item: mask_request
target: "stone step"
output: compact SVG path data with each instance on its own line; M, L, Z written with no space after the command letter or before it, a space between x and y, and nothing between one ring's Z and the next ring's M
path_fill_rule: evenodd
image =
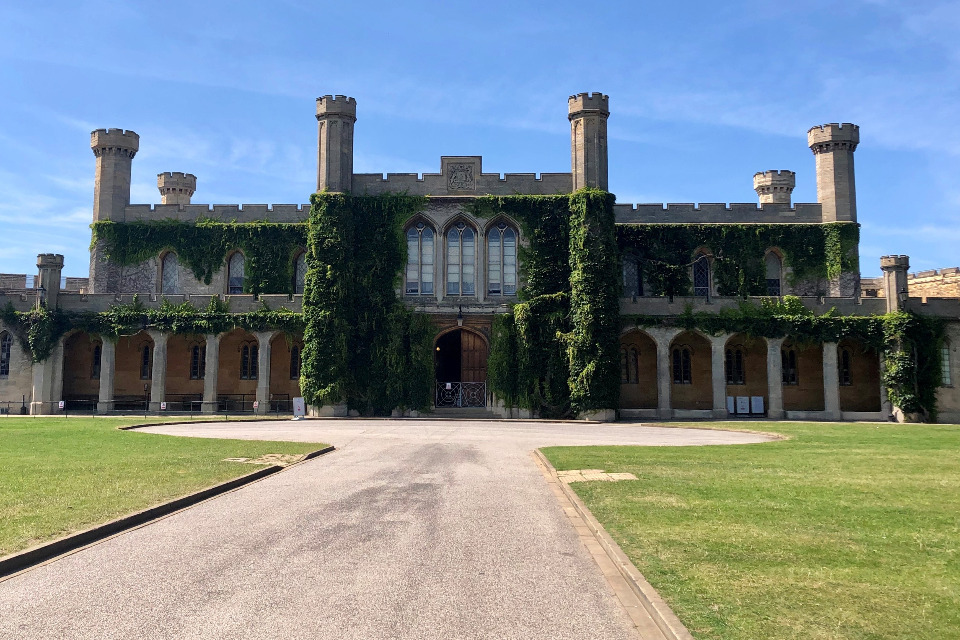
M486 408L470 408L444 407L442 408L435 408L429 413L423 413L424 417L479 420L487 420L502 419L499 415Z

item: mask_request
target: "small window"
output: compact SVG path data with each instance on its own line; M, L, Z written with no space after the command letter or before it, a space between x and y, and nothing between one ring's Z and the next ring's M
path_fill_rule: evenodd
M725 364L726 380L728 385L741 385L745 384L744 368L743 363L743 353L742 348L726 349L726 360Z
M140 378L143 380L151 379L152 375L151 361L152 351L151 345L146 344L141 347L140 370Z
M941 348L941 374L942 378L941 382L942 386L952 386L950 355L950 346L948 342Z
M230 256L228 264L228 294L241 294L244 292L245 280L245 259L242 253L236 252Z
M797 357L795 349L781 349L782 380L783 385L798 385Z
M194 345L191 349L190 378L196 380L205 378L205 367L206 345Z
M475 247L475 235L474 230L461 222L447 232L447 296L475 295L475 266L476 262Z
M10 373L10 369L12 345L12 339L9 333L3 332L0 336L0 378L8 378Z
M406 235L407 241L407 263L405 293L409 295L434 295L434 232L423 223L419 223L408 230Z
M673 353L673 380L674 384L692 384L691 357L691 353L689 347L682 347L674 348Z
M625 256L623 259L623 295L626 297L640 297L644 296L644 287L642 270L639 259L633 256Z
M765 258L766 282L767 296L781 296L781 262L779 256L773 252L769 252Z
M516 294L517 284L517 236L515 231L504 223L500 223L497 227L490 231L488 238L488 291L489 295L511 296Z
M91 379L99 380L101 376L102 345L102 344L98 342L94 343L92 356Z
M621 348L621 384L634 384L638 383L638 375L639 353L634 346L629 348Z
M297 258L295 263L294 286L294 294L303 294L307 267L306 260L306 252L301 252Z
M169 252L163 256L161 264L161 294L177 294L181 293L179 278L179 272L178 259L175 253Z
M699 254L693 264L694 295L698 297L709 297L710 293L710 267L709 260L705 254Z
M851 352L845 348L840 350L839 375L839 384L842 386L852 386L851 365Z
M291 349L290 366L290 380L299 380L300 376L301 362L301 348L295 344Z
M241 349L241 365L240 378L254 380L258 379L258 346L255 344L251 345L243 345Z

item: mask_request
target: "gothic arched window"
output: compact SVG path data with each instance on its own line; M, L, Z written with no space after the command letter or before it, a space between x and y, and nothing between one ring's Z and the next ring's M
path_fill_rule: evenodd
M839 365L839 384L842 386L852 386L851 361L851 353L849 349L844 348L840 350Z
M196 380L205 378L205 364L206 348L205 344L202 345L198 344L191 347L190 378Z
M228 294L242 294L244 291L245 277L245 259L243 254L239 251L231 254L228 264Z
M725 363L726 381L727 385L741 385L745 384L744 366L742 348L726 349L726 359Z
M517 233L503 222L496 227L490 231L488 237L488 294L493 295L511 296L516 294L517 284Z
M301 252L296 259L294 271L294 294L304 294L304 289L305 279L307 268L305 252Z
M941 349L941 386L952 386L951 366L950 357L950 345L949 341L945 341Z
M254 344L246 344L241 347L241 361L240 378L254 380L258 379L258 345Z
M798 385L798 380L797 357L795 349L790 348L784 348L781 352L782 378L783 385Z
M625 348L625 347L621 349L621 384L636 384L638 381L638 375L639 353L636 347Z
M772 296L780 296L782 288L781 285L781 268L782 266L780 258L777 254L771 251L767 253L765 260L766 282L767 295Z
M406 233L407 245L407 263L405 293L411 295L432 295L434 291L434 234L432 229L421 222L410 228Z
M290 367L290 380L297 380L300 378L301 360L301 346L295 345L291 348Z
M693 273L694 295L700 297L709 297L710 293L710 265L709 260L706 254L700 253L695 259L693 265Z
M11 356L12 346L12 339L9 333L3 332L0 336L0 378L8 378L10 371Z
M91 379L99 380L101 375L102 345L100 342L95 342L93 347L91 373Z
M172 252L168 252L163 256L161 264L161 294L177 294L181 293L179 274L178 259L176 254Z
M145 344L141 347L140 354L140 378L143 380L151 379L152 375L151 360L152 350L151 345Z
M644 296L644 287L642 270L639 258L631 255L624 255L622 264L623 284L623 297L630 297L636 296L640 297Z
M692 384L691 352L688 346L673 348L673 380L674 384Z
M449 230L447 234L447 285L446 294L455 295L475 295L475 265L476 261L475 248L475 233L472 228L461 222Z

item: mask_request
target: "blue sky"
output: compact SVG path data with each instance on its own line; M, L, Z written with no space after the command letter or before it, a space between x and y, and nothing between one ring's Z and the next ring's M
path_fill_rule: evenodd
M753 202L752 174L763 169L790 169L798 172L794 202L816 201L814 158L806 146L806 129L822 122L854 122L862 127L856 162L862 274L878 275L880 254L908 253L914 270L960 265L955 249L960 233L960 2L857 0L838 2L429 2L139 2L82 1L34 3L0 0L0 273L34 273L37 252L65 253L65 275L86 276L94 169L88 132L101 126L134 129L142 138L134 163L132 201L157 203L156 173L182 170L198 175L197 203L303 203L315 187L315 97L335 92L357 97L356 172L437 172L441 155L482 155L487 172L561 172L570 170L566 96L586 90L610 94L610 188L621 202Z

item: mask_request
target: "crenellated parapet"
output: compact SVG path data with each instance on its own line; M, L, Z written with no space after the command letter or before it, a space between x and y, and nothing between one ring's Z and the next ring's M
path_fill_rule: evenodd
M754 189L757 193L761 204L772 203L789 205L791 201L791 196L796 184L796 173L788 170L771 170L754 174L753 181Z
M164 205L189 205L193 194L195 193L197 184L197 179L195 175L181 172L166 172L158 174L157 185L161 195L161 203Z
M193 204L183 205L175 204L165 205L137 204L125 206L123 218L119 222L157 221L169 219L185 222L194 222L201 219L208 219L241 223L266 221L278 223L304 223L309 218L310 204L277 204L273 205L259 204L237 204L223 205Z
M813 127L808 130L808 145L815 154L828 152L840 149L854 151L859 143L859 126L851 123L830 123Z
M677 224L718 223L722 224L765 223L789 223L816 224L822 222L822 206L818 203L798 203L794 205L779 203L765 203L758 205L754 203L673 203L665 204L656 203L652 204L614 204L615 222L622 224L648 223L653 224Z
M132 159L139 149L139 135L131 130L113 128L109 129L98 129L91 132L91 148L95 156L99 158L104 155L116 155Z

